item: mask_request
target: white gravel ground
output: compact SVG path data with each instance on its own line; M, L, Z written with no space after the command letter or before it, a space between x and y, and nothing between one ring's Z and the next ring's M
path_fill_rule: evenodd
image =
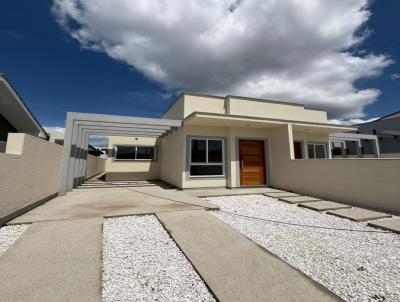
M309 228L253 220L217 211L212 213L276 255L326 287L347 301L400 301L400 235L391 233L365 233ZM378 229L367 227L365 223L359 223L291 205L263 195L248 195L246 196L236 196L208 198L209 201L220 206L222 210L265 219L320 226L373 231Z
M0 228L0 256L16 241L29 226L29 225L25 224L23 225L17 225L5 226Z
M125 217L105 220L104 224L103 251L103 301L205 301L215 301L205 285L186 258L154 215Z

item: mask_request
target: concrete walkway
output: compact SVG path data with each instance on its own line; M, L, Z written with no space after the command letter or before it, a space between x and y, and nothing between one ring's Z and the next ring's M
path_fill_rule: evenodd
M83 301L101 301L102 273L102 219L78 219L65 221L33 223L23 234L0 258L0 301L32 302Z
M198 211L165 212L156 214L159 219L215 295L221 301L233 302L238 301L249 302L254 301L317 302L342 301L341 299L314 281L264 249L208 212L202 210Z

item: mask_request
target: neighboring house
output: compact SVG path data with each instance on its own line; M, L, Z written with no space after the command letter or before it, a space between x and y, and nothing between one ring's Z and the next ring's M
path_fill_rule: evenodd
M358 128L358 133L363 134L369 134L376 135L378 138L380 150L382 157L393 157L400 158L400 111L399 111L383 117L377 120L366 123L353 125Z
M8 80L4 75L0 74L0 152L5 152L6 144L8 136L8 133L23 133L42 138L47 139L48 137L45 131L39 123Z
M331 158L374 158L372 157L380 158L381 156L378 140L378 136L369 134L349 133L335 133L329 135L330 146L330 150Z
M49 137L48 141L53 142L60 145L63 145L64 141L65 134L63 132L52 129L45 127L45 131L46 131Z
M282 156L288 152L293 159L329 159L329 133L356 131L356 128L328 123L326 111L307 108L299 104L233 96L222 97L185 93L179 97L163 115L163 119L183 120L182 126L175 129L164 137L131 137L115 136L109 138L109 151L105 169L107 180L129 180L160 179L179 188L230 187L269 185L278 177L278 162ZM287 127L290 127L292 137L287 142ZM279 133L286 128L286 134ZM291 140L293 145L287 145Z

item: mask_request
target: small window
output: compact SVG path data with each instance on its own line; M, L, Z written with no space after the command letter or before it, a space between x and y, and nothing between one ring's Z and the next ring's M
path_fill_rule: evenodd
M195 177L205 177L224 176L224 145L223 140L219 139L199 139L191 139L190 146L191 146L190 155L190 165L189 172L190 176Z
M115 157L116 160L155 160L156 158L156 151L154 146L136 146L130 145L132 146L124 145L119 145L115 146L115 148L116 152Z
M155 149L154 147L144 146L137 146L136 149L136 159L141 159L154 160L155 158Z
M315 154L316 158L323 158L327 157L325 155L325 145L321 144L316 144L315 147Z
M116 149L116 154L115 159L120 160L134 160L135 158L135 147L129 146L117 146Z
M308 145L307 143L308 155L309 159L321 159L326 158L326 148L325 144L323 144L309 143Z

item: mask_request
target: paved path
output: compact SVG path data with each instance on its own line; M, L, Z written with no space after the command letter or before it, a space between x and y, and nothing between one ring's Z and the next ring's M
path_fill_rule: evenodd
M101 301L102 271L102 219L77 219L65 221L33 223L23 234L0 258L0 301L30 302L87 301Z
M208 212L201 210L197 211L165 212L156 214L159 219L219 300L229 302L241 301L245 302L260 301L267 302L271 301L299 302L342 301L341 299L314 281L264 249Z

